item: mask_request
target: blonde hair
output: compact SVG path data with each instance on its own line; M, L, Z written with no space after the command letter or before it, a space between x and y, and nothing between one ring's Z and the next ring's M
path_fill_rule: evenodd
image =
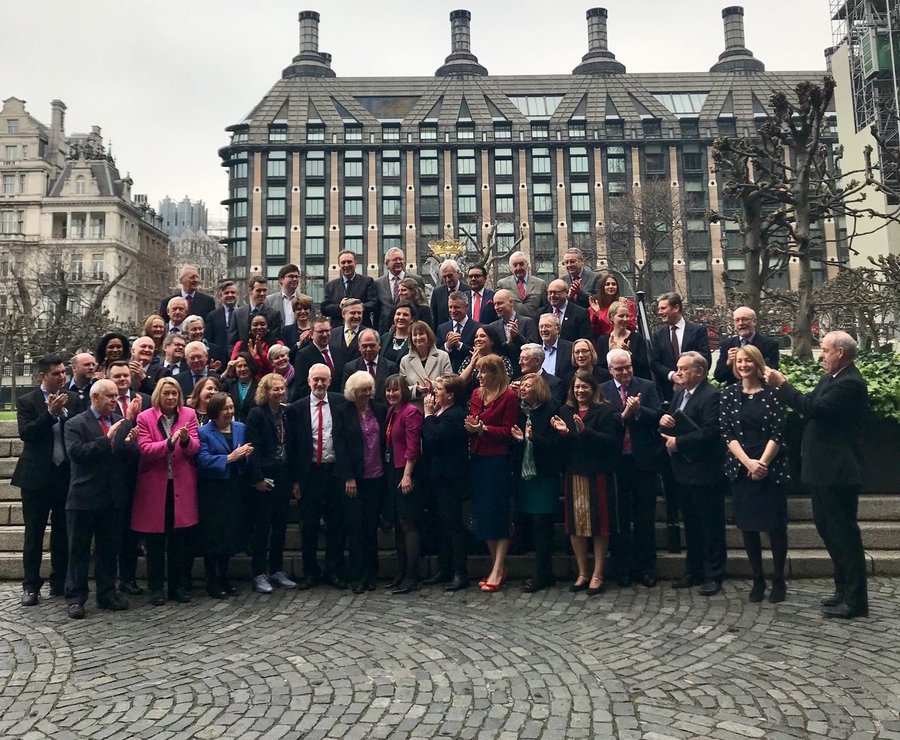
M160 401L162 393L162 389L168 385L174 386L178 393L178 399L177 408L181 408L184 404L184 398L182 390L177 381L173 377L167 376L159 379L153 391L151 398L151 403L154 408L160 409Z
M487 368L491 370L493 375L497 380L496 394L499 395L506 391L509 386L509 377L502 357L496 354L491 354L480 358L477 363L477 367L482 385L484 388L484 379L483 370Z
M736 358L742 353L751 359L756 367L758 379L763 381L765 377L765 370L766 364L761 352L757 347L749 344L739 347L735 356L735 361L733 364L732 371L735 377L738 378Z

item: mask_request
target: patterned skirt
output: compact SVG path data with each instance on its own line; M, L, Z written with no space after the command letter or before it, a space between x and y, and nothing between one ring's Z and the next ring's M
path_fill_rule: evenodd
M605 474L591 475L581 475L566 472L564 484L565 527L567 534L583 537L608 537L610 533L610 523L608 495L612 477Z

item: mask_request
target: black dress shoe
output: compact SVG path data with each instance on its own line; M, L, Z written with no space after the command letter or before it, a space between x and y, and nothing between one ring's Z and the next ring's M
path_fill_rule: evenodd
M772 588L768 599L770 603L780 603L784 601L786 597L786 583L784 579L773 579Z
M223 581L221 585L221 590L228 596L235 596L238 592L237 588L227 581Z
M49 596L53 597L64 596L64 586L60 585L55 585L51 584L49 591Z
M330 576L325 579L327 583L336 589L340 590L344 590L348 588L348 584L345 580L338 576Z
M314 586L315 582L313 579L307 576L303 576L297 580L296 585L296 590L309 590Z
M844 596L842 592L836 591L830 596L820 599L820 604L825 607L830 607L837 606L844 603Z
M165 605L166 601L165 594L161 591L151 591L150 596L149 603L154 606L161 606Z
M636 582L643 586L647 588L653 588L657 586L657 580L654 574L647 573L646 574L642 574L636 577Z
M672 588L676 589L680 589L689 588L696 585L698 583L694 577L690 575L685 575L680 578L672 583Z
M867 606L853 608L843 602L833 606L823 606L822 613L824 617L828 618L851 619L859 617L869 617L869 611Z
M523 583L522 590L523 593L536 593L545 589L553 584L549 581L533 578L529 578Z
M179 603L191 603L191 596L186 590L182 589L176 589L175 591L169 594L169 599L175 601Z
M762 601L767 585L764 576L758 576L753 579L753 584L748 597L748 601L752 603L757 603Z
M451 581L445 586L444 591L447 592L454 592L463 590L467 588L469 584L468 578L466 577L457 575L453 577Z
M705 596L712 596L718 594L721 590L721 583L716 580L711 580L703 582L698 588L696 592L700 595Z
M365 590L369 592L373 592L377 590L377 580L370 580L365 583Z
M129 609L129 604L127 600L118 596L113 596L109 600L99 601L97 605L99 609L114 611L123 611Z
M68 617L72 619L84 619L85 615L85 610L83 605L76 603L68 605L67 610Z
M212 585L208 585L206 589L207 594L210 598L217 599L224 599L228 597L224 590L217 586Z
M129 595L140 595L144 593L144 589L139 586L136 581L126 581L121 583L118 590L122 593Z
M366 589L365 584L361 583L351 584L351 589L354 594L360 594L364 593Z
M395 588L390 592L394 595L400 595L407 594L413 591L417 588L418 584L416 580L410 579L408 580L404 580Z
M26 607L30 607L38 605L40 598L39 591L24 591L22 596L21 601L22 606Z
M438 572L420 582L424 585L436 585L449 582L454 577L450 574L446 574L441 572Z
M586 594L589 596L595 596L600 594L604 592L605 588L605 584L601 581L599 586L595 587L591 587L589 586L586 590Z

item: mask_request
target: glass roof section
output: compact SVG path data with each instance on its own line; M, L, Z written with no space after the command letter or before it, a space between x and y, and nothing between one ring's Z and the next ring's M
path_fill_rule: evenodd
M699 114L709 93L653 93L654 97L671 112L677 116L695 116Z
M562 100L564 96L511 96L509 99L524 115L530 118L546 118L552 116L558 106Z

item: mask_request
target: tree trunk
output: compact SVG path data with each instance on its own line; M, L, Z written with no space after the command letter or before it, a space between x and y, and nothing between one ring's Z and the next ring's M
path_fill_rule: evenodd
M794 188L795 212L794 236L800 271L798 286L799 299L797 317L792 333L792 347L795 356L804 361L811 361L813 357L812 349L813 341L812 327L814 318L814 301L810 254L810 236L809 177L807 169L800 164Z

